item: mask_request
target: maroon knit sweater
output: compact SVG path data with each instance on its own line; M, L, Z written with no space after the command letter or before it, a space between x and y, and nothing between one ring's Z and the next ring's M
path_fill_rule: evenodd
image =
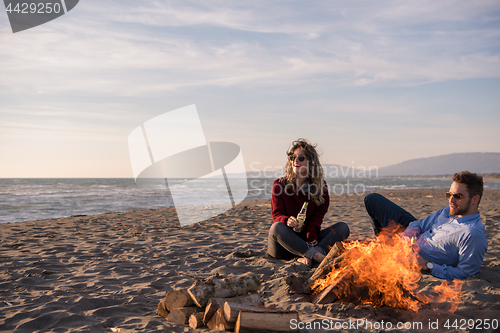
M297 234L308 242L311 242L318 239L318 235L320 231L324 216L328 210L330 200L326 183L325 184L325 190L323 196L325 198L325 202L319 206L315 204L311 196L307 193L305 194L300 191L292 191L291 187L286 187L287 181L283 178L273 181L271 207L272 211L273 223L280 222L285 224L290 216L297 216L304 202L308 201L308 206L304 226L302 232Z

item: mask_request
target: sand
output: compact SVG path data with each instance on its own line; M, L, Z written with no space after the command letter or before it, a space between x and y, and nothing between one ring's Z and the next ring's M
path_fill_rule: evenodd
M270 200L245 202L224 214L195 225L180 228L173 208L147 210L16 223L1 224L0 266L0 331L29 332L207 332L169 323L156 314L157 304L169 289L191 286L193 279L179 273L203 278L216 274L229 277L251 271L259 275L263 282L259 292L267 303L274 303L281 309L298 311L302 322L333 323L361 319L369 321L376 327L345 328L345 332L380 331L381 322L422 323L422 327L403 331L433 332L458 331L452 327L448 330L442 326L448 318L460 324L469 319L500 319L500 208L500 190L486 190L480 208L490 247L478 274L465 280L461 304L454 314L447 312L448 304L424 305L416 314L414 311L345 303L314 305L301 295L289 293L286 277L297 272L307 272L308 268L295 260L285 261L274 259L266 255L267 231L271 223ZM324 227L340 221L349 223L352 239L372 237L371 226L363 205L363 195L332 196L331 205L324 222ZM421 219L446 205L444 190L399 190L381 192ZM422 290L441 283L441 280L424 274L420 283ZM309 332L324 332L328 330L310 326ZM439 323L439 329L429 328L429 323ZM491 332L491 329L477 329L476 332Z

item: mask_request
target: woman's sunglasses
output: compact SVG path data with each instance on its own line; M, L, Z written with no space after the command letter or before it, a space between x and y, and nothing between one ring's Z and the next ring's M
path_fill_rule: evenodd
M305 156L303 155L295 156L297 155L290 155L289 157L290 161L295 161L295 159L298 159L298 161L303 162L305 160Z
M463 198L463 194L459 193L454 193L454 194L450 192L448 192L447 191L446 196L448 199L452 197L452 195L455 199L460 200Z

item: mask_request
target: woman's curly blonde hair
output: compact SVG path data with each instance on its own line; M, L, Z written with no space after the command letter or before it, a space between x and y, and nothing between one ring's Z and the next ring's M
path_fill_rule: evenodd
M293 142L287 152L287 163L285 167L285 176L282 178L288 183L287 186L292 186L293 190L296 191L296 175L293 170L293 161L290 160L290 156L293 155L294 151L299 148L304 151L308 165L308 170L307 181L310 187L309 192L314 202L318 205L323 204L325 201L323 194L326 189L325 187L323 170L319 160L319 155L316 150L316 144L311 144L307 139L300 138Z

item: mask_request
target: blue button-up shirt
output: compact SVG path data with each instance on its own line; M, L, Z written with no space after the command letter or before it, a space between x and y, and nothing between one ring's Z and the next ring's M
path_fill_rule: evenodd
M463 279L469 276L477 273L483 261L485 253L487 249L487 241L485 233L485 228L480 219L480 213L468 215L458 218L450 214L448 206L432 214L428 217L418 221L411 222L403 234L408 237L417 237L417 243L420 249L419 254L422 258L433 263L433 268L431 274L437 277L449 280L456 278Z

